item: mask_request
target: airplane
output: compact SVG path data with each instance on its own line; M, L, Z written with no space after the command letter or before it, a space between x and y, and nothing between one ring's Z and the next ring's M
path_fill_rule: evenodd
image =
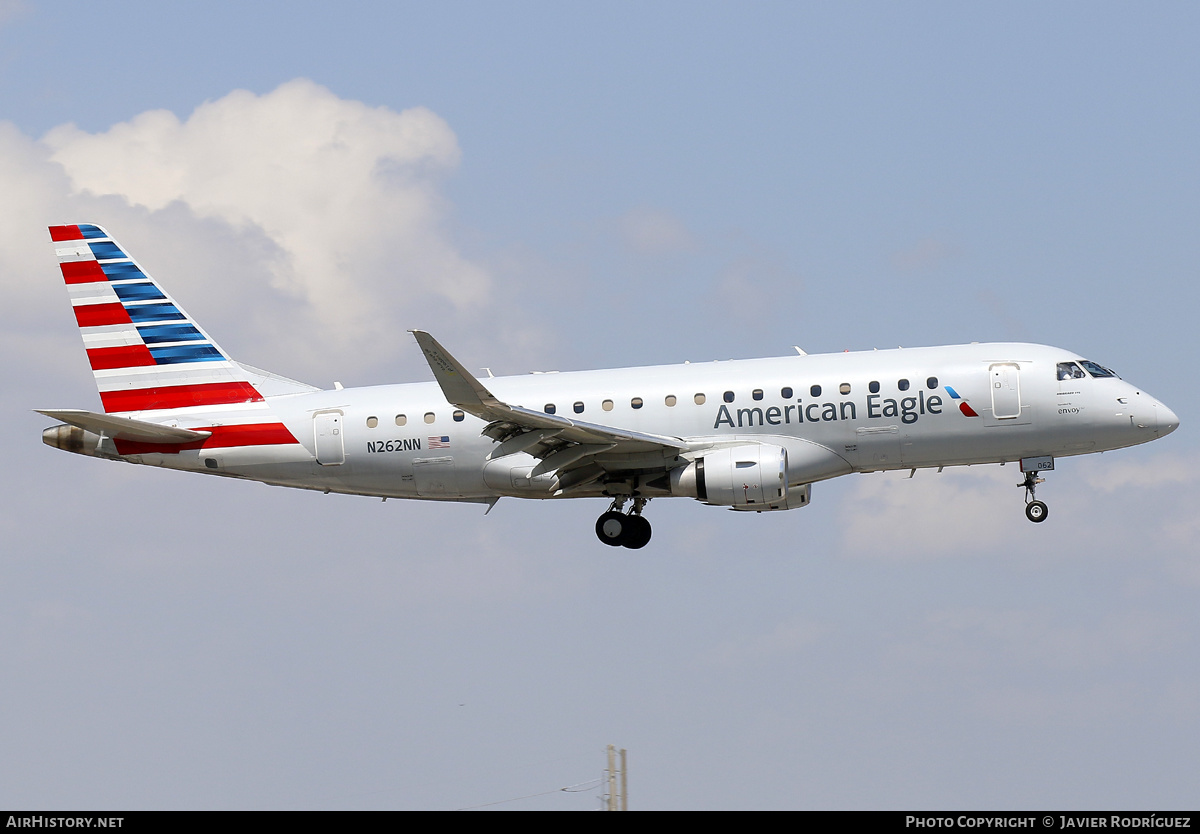
M645 505L654 498L686 497L738 511L780 511L809 505L813 483L853 473L984 464L1019 463L1028 520L1044 523L1049 509L1034 493L1056 459L1137 445L1165 436L1180 425L1172 410L1101 365L1069 351L1038 344L992 343L809 355L800 350L782 357L499 377L477 378L426 331L411 330L432 372L433 382L324 390L233 360L102 226L80 223L49 228L104 410L40 409L39 413L62 422L43 431L45 444L81 455L335 493L485 504L489 512L500 498L602 498L611 502L594 527L603 544L640 549L652 538Z

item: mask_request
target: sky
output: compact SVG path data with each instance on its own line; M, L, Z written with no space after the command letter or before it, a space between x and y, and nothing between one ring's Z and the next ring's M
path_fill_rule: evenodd
M563 2L95 4L0 0L0 351L8 359L0 443L0 806L39 809L371 809L596 810L608 743L628 749L630 809L1158 809L1194 807L1200 772L1200 453L1194 433L1200 297L1200 8L1191 3ZM77 221L104 224L236 359L324 387L429 380L410 328L429 329L468 366L506 374L879 348L1013 339L1058 345L1106 365L1171 406L1183 424L1150 446L1060 461L1037 494L1051 509L1045 524L1028 523L1012 466L851 476L814 485L811 507L759 516L666 499L648 507L655 539L640 552L602 546L591 529L605 502L502 500L494 510L293 491L82 458L43 446L41 408L100 406L44 227Z

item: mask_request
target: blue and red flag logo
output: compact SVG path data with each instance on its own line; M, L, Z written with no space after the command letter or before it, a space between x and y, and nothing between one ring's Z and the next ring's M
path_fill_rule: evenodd
M947 385L945 389L954 400L958 401L958 408L963 415L969 417L979 417L978 413L970 406L968 402L961 397L952 387Z

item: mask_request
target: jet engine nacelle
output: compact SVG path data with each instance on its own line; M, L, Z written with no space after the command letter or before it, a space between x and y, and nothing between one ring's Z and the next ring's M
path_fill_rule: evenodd
M670 472L672 494L694 498L711 505L726 506L739 510L758 511L794 508L808 504L809 485L788 488L788 455L784 447L768 444L749 444L739 446L720 448L706 453L687 465Z

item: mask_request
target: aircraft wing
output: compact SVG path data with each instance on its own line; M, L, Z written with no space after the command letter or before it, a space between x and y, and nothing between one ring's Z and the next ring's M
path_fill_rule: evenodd
M557 489L564 490L590 483L607 473L636 469L665 469L667 461L674 460L679 452L689 448L689 444L677 437L650 434L585 422L504 403L498 399L427 332L413 329L413 333L449 403L489 423L483 433L499 443L488 457L492 459L523 451L542 460L530 477L553 471L558 474Z

